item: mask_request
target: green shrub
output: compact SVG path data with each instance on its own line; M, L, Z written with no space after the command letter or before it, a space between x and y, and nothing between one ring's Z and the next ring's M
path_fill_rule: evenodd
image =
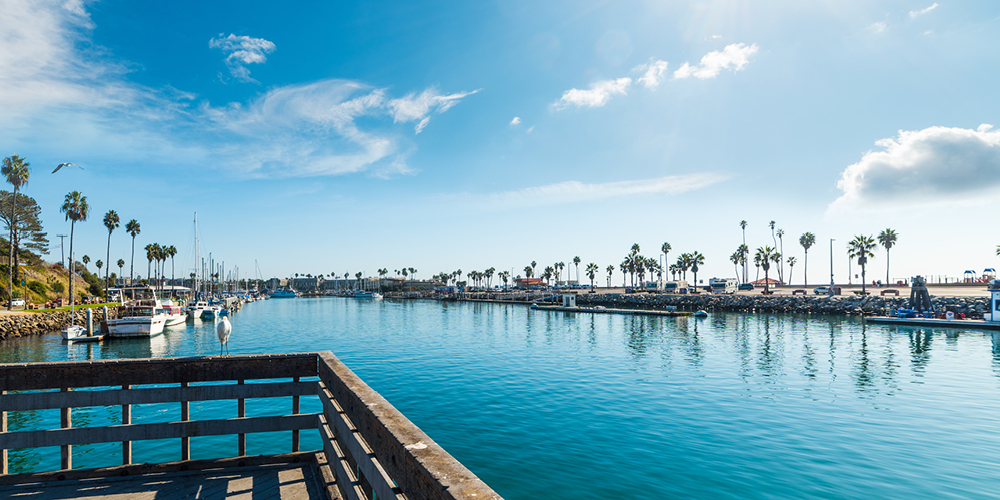
M32 280L27 283L27 287L32 291L40 295L45 295L47 291L48 287L43 283L39 281Z

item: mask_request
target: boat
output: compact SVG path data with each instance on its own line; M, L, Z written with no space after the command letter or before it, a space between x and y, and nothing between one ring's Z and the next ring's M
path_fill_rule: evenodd
M155 300L138 300L121 307L118 319L111 319L107 321L109 336L117 338L147 338L162 334L167 316Z
M295 291L289 288L287 289L279 289L274 291L270 293L270 298L294 298L299 297L299 294Z
M356 291L353 295L354 298L374 298L374 294L373 292L363 291Z
M68 341L72 341L77 339L80 337L86 336L86 330L83 326L71 325L61 331L62 338Z
M708 317L708 313L703 310L699 310L695 312L693 316L696 318L706 318Z
M204 301L197 301L190 304L186 309L187 314L189 319L194 319L201 318L202 313L205 308L209 307L208 303Z
M201 312L201 319L206 320L215 320L219 315L220 307L216 305L207 305Z
M172 300L168 299L160 299L160 306L166 316L165 326L167 327L185 324L187 315L185 313L180 307L174 304Z

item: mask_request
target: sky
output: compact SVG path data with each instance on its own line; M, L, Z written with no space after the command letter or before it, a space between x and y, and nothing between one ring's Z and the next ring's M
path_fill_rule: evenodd
M748 247L774 246L769 220L784 231L783 254L798 258L790 279L801 283L806 259L797 241L806 230L817 235L808 263L809 283L829 282L832 238L835 279L848 280L847 241L892 227L900 236L889 257L892 281L918 274L960 276L964 270L1000 267L992 214L1000 208L1000 99L995 89L1000 66L1000 2L728 0L677 1L321 2L168 2L1 0L0 23L0 156L21 155L31 163L32 177L22 192L37 199L52 243L51 261L60 260L59 238L71 229L59 209L67 192L79 189L90 201L90 218L75 227L76 256L105 257L109 236L100 219L113 208L124 226L111 234L111 261L130 260L131 239L123 230L128 219L140 221L136 270L145 277L143 246L152 242L178 247L174 272L183 276L195 269L195 212L201 254L265 277L417 268L419 278L456 270L521 269L533 260L541 267L578 256L601 267L620 262L634 242L655 259L663 242L671 243L670 263L682 252L700 251L707 258L698 278L735 276L729 257L743 240L739 222L746 219ZM885 280L886 254L880 249L869 263L868 278ZM62 161L81 166L51 172Z

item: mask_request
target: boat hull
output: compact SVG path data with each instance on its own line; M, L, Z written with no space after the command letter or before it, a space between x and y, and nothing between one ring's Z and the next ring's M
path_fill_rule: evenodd
M71 326L62 330L61 333L63 339L72 341L73 340L86 335L86 329L80 326Z
M153 317L127 317L108 321L109 336L116 338L146 338L161 334L165 325L166 317L162 316L157 316Z
M172 326L181 325L186 323L187 315L180 313L176 314L168 315L165 321L164 326L168 327Z

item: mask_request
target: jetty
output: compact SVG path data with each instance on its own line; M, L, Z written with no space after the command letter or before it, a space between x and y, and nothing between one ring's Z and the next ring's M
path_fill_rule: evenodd
M692 316L693 312L671 310L625 309L619 308L591 307L532 304L531 309L535 310L579 313L602 314L617 314L673 317Z
M864 318L865 322L876 324L887 324L905 326L918 326L973 329L1000 330L1000 322L971 319L952 319L926 318L908 318L888 316L873 316Z
M346 499L447 499L464 500L501 499L495 492L424 433L328 351L291 354L0 364L0 497L7 498L222 498L243 492L247 498ZM91 443L121 443L121 466L74 470L72 446ZM38 448L40 453L60 453L60 469L9 474L8 449ZM134 464L132 458L133 443L155 439L177 439L177 461L151 464ZM191 460L191 437L232 435L239 454L202 460ZM246 455L246 434L286 430L290 435L288 453L252 456ZM59 428L8 430L8 412L59 409ZM131 405L177 404L181 418L176 421L133 424ZM280 415L246 417L245 401L252 398L288 398L287 413ZM191 401L236 400L234 415L212 415L212 419L191 420ZM103 407L121 423L73 427L73 408ZM300 450L300 431L318 429L322 449ZM322 410L314 413L301 413L300 399L317 396Z

